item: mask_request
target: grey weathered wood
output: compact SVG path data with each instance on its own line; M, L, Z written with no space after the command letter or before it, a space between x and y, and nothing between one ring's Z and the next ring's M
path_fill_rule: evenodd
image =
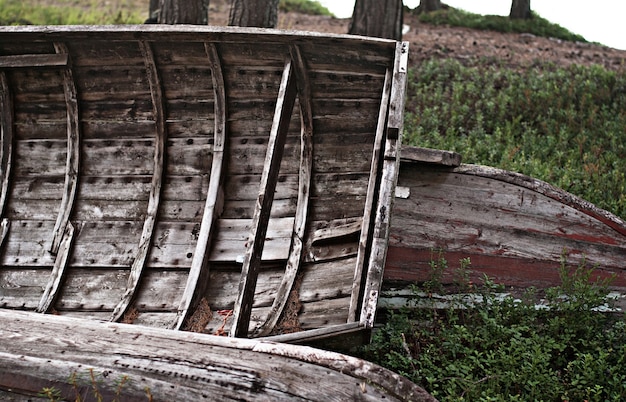
M104 400L113 399L119 388L121 400L149 399L148 393L156 400L204 400L217 401L226 399L304 401L354 400L359 401L435 401L424 390L401 376L367 361L337 353L301 346L254 340L225 338L193 333L82 320L69 317L36 314L18 311L0 310L3 325L0 329L0 337L12 340L3 344L3 350L0 354L0 389L37 393L45 387L53 387L59 390L65 399L75 399L77 390L72 387L72 379L94 376ZM91 382L86 385L78 381L79 392L89 393ZM127 379L123 386L118 386L122 377Z
M376 206L376 217L373 230L372 251L369 256L369 266L364 287L363 300L360 316L360 323L368 328L373 328L379 294L382 283L390 228L393 199L399 171L400 145L404 119L404 110L408 68L408 42L397 43L392 89L389 102L389 115L387 125L386 141L382 171L382 177L379 190L380 194Z
M281 157L275 159L271 202L266 203L266 233L252 236L264 244L256 249L258 274L256 285L247 287L252 299L248 331L261 327L268 318L280 317L273 333L308 330L346 324L370 175L377 123L386 70L392 66L395 45L393 41L333 35L208 27L165 26L161 27L132 26L126 27L0 27L0 55L48 54L56 42L68 44L67 65L11 68L6 74L13 101L14 156L4 218L11 224L1 252L0 307L36 310L50 281L50 269L67 257L57 299L50 303L59 314L101 320L111 316L126 292L128 312L120 317L138 325L168 327L183 322L177 314L185 309L188 317L206 309L193 301L205 299L214 317L203 329L194 325L194 331L231 332L233 316L225 323L218 311L234 310L250 233L256 225L254 218L273 125L287 55L293 53L294 106L280 126L286 131ZM47 252L66 184L68 142L66 97L63 70L72 70L80 114L80 180L70 214L75 231L67 256ZM164 161L158 204L155 200L155 155L160 152L159 124L168 135L162 139ZM158 78L162 100L162 120L155 109L154 76ZM218 80L207 51L218 53L222 78ZM210 227L202 223L215 195L217 199ZM211 175L217 175L219 165L223 165L221 189L216 193ZM228 125L228 141L220 145L217 129ZM149 44L154 60L148 63L141 44ZM309 150L302 138L307 129L311 133ZM310 94L302 95L307 80ZM156 207L154 218L146 212ZM291 284L297 272L297 287ZM295 64L301 58L302 69Z
M69 221L66 226L64 234L60 243L53 268L48 283L45 288L37 309L37 311L43 313L48 312L53 305L57 298L61 289L61 284L65 277L68 259L72 244L75 230L73 225Z
M400 158L402 162L406 162L427 163L445 166L457 167L460 166L462 158L461 155L455 152L425 148L410 146L402 146Z
M56 221L50 248L51 253L56 254L60 246L64 234L69 223L70 216L75 202L79 176L81 147L80 140L80 124L79 119L78 96L71 67L63 70L63 85L67 110L67 153L65 175L65 182L62 200L59 210L59 214ZM69 52L65 43L55 41L54 46L57 54L67 55Z
M385 141L385 132L388 115L389 104L393 83L393 70L390 68L386 71L385 82L381 96L381 100L376 131L376 135L371 164L365 208L363 215L363 222L360 235L357 259L357 263L354 269L354 278L349 311L348 322L353 322L357 319L356 315L361 298L363 271L367 256L371 251L369 248L372 226L372 212L376 202L377 194L379 187L379 178L377 173L380 168L380 161L383 156Z
M20 68L43 67L62 67L68 65L68 55L65 53L58 53L56 54L30 54L14 55L0 56L0 68Z
M163 178L165 151L165 144L167 137L165 118L165 107L160 78L150 43L140 40L139 45L143 55L152 98L156 133L154 156L154 167L148 207L141 237L129 276L126 291L114 310L111 320L116 321L120 320L128 310L136 293L143 271L152 240L160 201Z
M260 187L254 213L251 233L249 237L248 246L243 263L237 299L234 308L234 324L229 335L238 337L247 336L255 288L268 224L281 161L289 124L297 95L296 81L293 70L293 62L289 58L285 63L272 126Z
M207 282L209 278L209 268L208 264L209 248L214 237L216 222L222 210L223 202L224 155L227 129L226 124L227 118L225 84L219 55L215 44L204 44L211 68L215 102L215 121L213 155L210 180L198 240L184 293L179 306L176 320L172 327L180 330L189 317L190 309L207 286Z
M311 85L302 54L297 46L290 46L290 52L298 91L301 119L301 144L299 178L298 198L291 240L289 255L281 283L277 290L272 307L264 323L255 332L255 336L265 336L272 331L281 315L293 286L302 261L303 243L306 228L312 175L313 155L313 120L311 100Z
M0 142L1 140L0 154L0 217L4 217L4 213L6 205L9 188L9 180L10 176L13 150L14 127L13 122L13 101L5 71L0 71Z

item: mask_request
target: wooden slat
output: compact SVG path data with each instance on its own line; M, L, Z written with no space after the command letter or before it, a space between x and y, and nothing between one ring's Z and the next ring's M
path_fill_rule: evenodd
M353 323L356 319L356 315L361 297L364 264L368 257L371 234L373 209L377 198L380 185L379 181L378 172L380 167L384 144L385 127L387 122L390 96L392 88L392 72L389 68L386 73L385 79L378 116L378 120L369 177L366 202L364 212L353 282L349 311L347 321Z
M313 164L313 119L311 97L311 85L305 63L299 48L295 45L290 47L291 60L296 78L301 119L301 143L298 196L295 218L292 233L290 250L284 274L269 313L265 321L254 335L259 336L265 336L270 333L277 323L287 302L302 261L303 241L306 229L310 194Z
M148 207L141 237L137 248L137 252L131 268L126 291L113 311L111 321L118 321L123 317L133 301L140 281L152 240L160 201L163 178L165 151L165 145L167 137L165 106L159 74L150 44L145 41L139 41L139 45L144 59L152 99L156 133L154 156L154 167Z
M0 139L1 143L0 148L0 217L2 217L0 239L0 247L4 244L10 225L10 221L4 217L4 211L6 206L8 194L13 150L13 138L14 134L13 115L13 102L5 71L0 71Z
M453 167L457 167L461 165L462 156L456 152L411 146L403 146L401 150L401 161L411 163L426 163Z
M204 294L209 276L209 268L208 263L209 247L213 238L217 219L221 213L223 205L224 153L226 138L226 125L227 117L225 84L219 55L215 44L206 43L205 49L211 68L214 93L215 114L214 125L215 123L213 154L210 180L198 239L184 293L181 299L176 318L172 328L181 329L189 317L191 308L198 300L199 295Z
M379 192L380 196L377 203L375 225L373 230L372 249L369 257L368 268L364 289L360 320L361 324L368 328L373 327L380 289L382 281L389 236L391 212L395 193L395 189L398 177L400 152L400 140L403 127L403 123L408 61L408 42L398 42L397 46L392 87L389 103L389 114L386 133L385 154L382 169L382 178Z
M238 293L234 308L234 323L229 336L242 337L247 336L258 271L260 267L262 253L279 171L284 147L297 94L297 89L291 60L289 58L285 63L273 121L268 146L259 192L253 217L253 224L249 239L249 246L244 259Z
M78 104L76 86L71 68L66 68L63 73L63 85L65 96L65 100L67 111L67 151L65 175L65 182L62 200L54 230L50 249L51 253L56 254L60 246L63 236L66 231L76 196L80 164L80 128ZM68 52L67 46L63 43L55 42L54 45L58 55L59 54L67 56Z
M75 231L74 227L70 222L67 225L59 247L54 266L38 307L36 311L44 313L49 311L58 297L61 288L60 286L65 276L69 253L71 249Z
M68 53L58 53L56 54L28 54L14 55L0 56L0 68L20 68L27 67L25 68L40 67L60 67L68 65Z

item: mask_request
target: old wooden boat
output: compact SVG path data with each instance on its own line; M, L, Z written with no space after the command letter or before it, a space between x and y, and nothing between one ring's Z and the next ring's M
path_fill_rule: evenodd
M0 390L0 399L27 400L47 389L49 394L68 400L79 400L169 401L222 401L227 400L254 401L436 401L429 394L403 377L376 365L353 357L303 346L272 342L265 340L232 338L115 323L107 323L64 316L54 316L22 311L0 309L0 337L3 341L0 356Z
M389 220L397 172L408 51L406 43L353 36L202 26L0 27L1 194L0 307L68 316L243 337L274 336L273 340L298 341L366 330L373 325L386 252Z
M443 284L453 284L460 259L470 258L470 280L478 284L486 274L498 283L514 287L527 288L533 286L540 289L559 285L561 262L572 272L578 267L593 268L592 279L612 279L611 287L626 294L626 224L622 219L548 183L520 174L490 167L461 163L461 155L452 152L411 147L404 147L402 151L400 173L393 211L384 281L386 289L400 289L411 283L431 280L432 271L428 263L438 260L440 255L448 261L449 267L442 278Z

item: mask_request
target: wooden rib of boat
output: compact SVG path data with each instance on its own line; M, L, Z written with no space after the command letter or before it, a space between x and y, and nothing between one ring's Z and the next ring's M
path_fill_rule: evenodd
M581 266L594 269L592 278L612 278L611 287L626 291L626 224L622 219L552 185L524 175L484 166L461 164L461 155L449 152L404 146L402 150L400 172L394 205L385 275L385 287L429 280L431 275L430 261L437 260L440 253L449 263L450 269L444 273L443 282L449 284L454 283L454 271L460 259L470 257L471 278L476 284L486 274L498 283L518 287L548 288L560 284L560 269L562 256L569 270Z
M1 194L0 307L242 337L276 336L295 341L369 329L373 324L385 257L391 205L397 173L408 51L406 43L370 38L238 28L160 25L156 26L66 27L0 27Z
M0 357L0 389L6 389L0 396L12 400L27 400L28 395L36 395L47 389L66 400L181 401L227 401L436 401L432 396L400 375L361 359L304 346L276 343L263 340L220 337L183 331L175 331L115 323L106 323L63 316L54 316L22 311L0 309L0 338L4 340Z

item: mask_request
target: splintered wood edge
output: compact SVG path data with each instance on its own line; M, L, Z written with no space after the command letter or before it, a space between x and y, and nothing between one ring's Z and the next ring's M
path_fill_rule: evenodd
M13 148L12 146L14 133L13 120L13 103L7 78L5 71L0 71L0 132L2 144L0 150L1 187L0 192L0 217L4 216L4 212L6 205L9 186Z

